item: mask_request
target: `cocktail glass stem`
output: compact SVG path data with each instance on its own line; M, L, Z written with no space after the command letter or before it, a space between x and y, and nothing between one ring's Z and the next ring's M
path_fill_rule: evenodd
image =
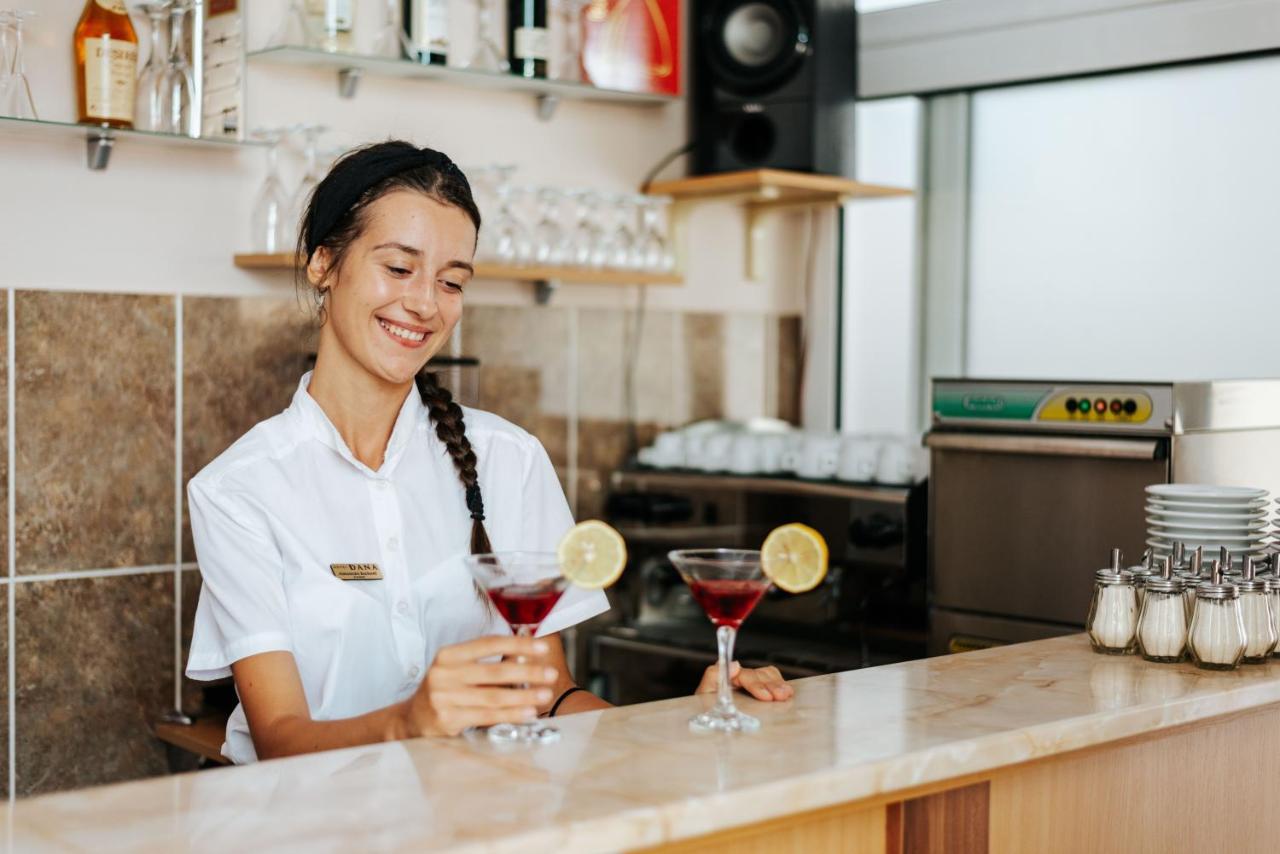
M715 712L727 715L737 715L737 710L733 700L733 693L730 672L736 635L736 630L730 626L724 625L717 628L716 634L717 640L719 661L718 670L718 695Z
M558 741L560 734L556 728L540 722L529 722L518 724L499 724L488 728L488 737L490 741L501 744L546 744ZM519 637L534 637L537 626L518 625L513 627L514 634ZM529 687L528 683L518 683L513 687L526 691ZM527 663L525 656L516 656L515 661L519 664Z

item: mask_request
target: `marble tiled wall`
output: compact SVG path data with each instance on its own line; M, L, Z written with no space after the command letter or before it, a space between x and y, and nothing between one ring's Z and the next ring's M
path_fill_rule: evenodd
M0 329L11 330L0 365L0 401L13 383L13 405L0 405L0 436L15 456L11 496L7 452L0 452L0 587L7 599L0 611L0 793L22 796L166 773L166 752L149 727L176 705L197 712L203 692L181 676L200 584L184 508L185 482L254 424L286 407L315 347L314 318L295 298L208 298L0 290ZM795 388L799 331L794 318L603 309L474 306L466 309L460 334L461 350L482 360L479 405L524 426L545 444L580 517L599 513L610 472L661 429L698 419L734 415L735 381L762 393L755 414L793 416L795 409L781 390ZM12 657L15 679L9 684L7 661Z

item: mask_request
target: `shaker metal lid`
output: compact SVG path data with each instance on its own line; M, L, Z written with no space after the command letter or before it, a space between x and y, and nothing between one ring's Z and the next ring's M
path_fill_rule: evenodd
M1096 571L1095 576L1096 580L1101 583L1112 584L1133 584L1133 574L1128 570L1120 569L1104 568Z
M1237 588L1241 593L1248 592L1262 592L1266 590L1266 586L1265 579L1256 577L1251 579L1247 579L1239 577L1232 577L1231 584Z
M1200 599L1213 600L1225 600L1238 599L1240 592L1236 584L1224 582L1220 583L1215 583L1211 581L1204 581L1196 587L1196 597Z
M1180 594L1184 590L1185 584L1181 579L1175 577L1166 579L1157 574L1148 578L1144 585L1144 590L1148 593L1175 593Z
M1261 580L1263 581L1267 592L1280 592L1280 576L1272 574L1260 576Z

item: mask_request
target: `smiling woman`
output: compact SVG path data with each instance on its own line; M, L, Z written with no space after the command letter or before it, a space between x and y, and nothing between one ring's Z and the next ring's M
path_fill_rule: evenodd
M541 714L582 711L608 705L573 684L557 632L609 609L603 592L573 587L558 600L535 638L512 637L508 626L478 594L461 558L497 550L552 552L573 521L555 472L538 440L496 415L460 407L423 367L448 341L461 315L481 219L465 177L446 155L401 141L359 148L340 159L310 198L299 241L307 287L315 293L321 326L315 370L303 377L288 410L256 426L189 482L193 537L203 580L186 674L195 680L233 676L241 703L229 719L223 755L238 762L421 735L455 735L470 727L526 722ZM792 692L775 671L734 671L730 678L761 699L786 699ZM714 689L714 672L701 689Z

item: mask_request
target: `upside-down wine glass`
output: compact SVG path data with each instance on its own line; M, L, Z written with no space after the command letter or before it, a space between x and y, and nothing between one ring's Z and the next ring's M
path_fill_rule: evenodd
M37 13L25 10L0 10L0 115L23 119L38 119L25 70L23 35L23 22Z
M538 219L535 228L534 247L534 261L543 266L561 266L568 260L568 244L563 227L560 222L561 203L565 193L561 189L550 187L542 187L537 190L538 208Z
M170 0L159 0L159 2L140 3L133 8L146 16L149 27L149 51L147 60L139 74L136 86L135 117L135 127L140 130L153 131L165 131L165 95L163 81L168 55L166 39L171 4Z
M494 0L474 0L477 9L476 22L475 48L471 57L465 67L470 69L486 71L503 72L509 71L510 65L503 49L499 47L493 33Z
M305 168L304 173L295 192L292 210L295 224L300 222L308 201L325 174L320 165L319 148L319 137L328 130L327 126L316 124L303 124L295 125L291 130L302 136Z
M288 251L287 223L288 197L279 173L279 146L285 135L285 130L274 128L255 129L252 136L267 143L267 175L259 192L251 217L251 246L254 252L273 253Z
M193 7L192 0L175 0L170 5L171 28L169 38L169 55L163 71L160 85L163 101L161 129L170 133L193 136L195 128L195 112L196 107L194 75L187 54L185 28L187 16Z
M464 556L464 561L470 573L517 636L533 638L541 624L557 603L568 586L568 581L561 572L559 558L553 553L512 551ZM490 741L503 744L543 744L557 741L561 735L557 729L539 721L519 724L499 724L488 728L487 736ZM524 663L523 657L517 657L517 662Z
M556 11L561 19L561 42L557 55L555 79L572 82L582 82L582 12L590 4L590 0L556 0Z
M318 42L304 7L304 0L290 0L289 5L277 28L268 43L272 47L292 46L297 47L316 47Z
M690 729L696 732L753 732L759 729L759 720L738 710L735 705L729 674L737 631L772 584L762 571L759 550L697 549L671 551L668 557L690 589L692 595L716 627L718 654L718 696L714 707L691 718Z

